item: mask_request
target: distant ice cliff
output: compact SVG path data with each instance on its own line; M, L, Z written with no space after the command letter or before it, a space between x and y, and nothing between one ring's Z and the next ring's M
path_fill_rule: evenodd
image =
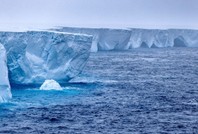
M59 29L55 29L53 30L58 31L76 33L81 33L93 35L93 39L91 51L93 52L109 50L127 50L129 49L142 47L147 48L152 48L173 47L198 47L198 30L193 30L171 29L166 30L148 29L119 29L97 28L76 28L64 27Z

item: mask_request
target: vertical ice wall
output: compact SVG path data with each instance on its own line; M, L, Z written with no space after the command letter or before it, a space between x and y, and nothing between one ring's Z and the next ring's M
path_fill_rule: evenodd
M55 29L53 30L58 31L74 33L88 34L93 36L92 46L91 48L91 52L103 51L116 50L125 50L129 49L129 47L128 43L131 36L131 31L127 29L117 29L99 28L75 28L66 27L59 29Z
M10 89L10 85L8 77L7 59L6 55L6 51L3 45L0 42L0 102L5 102L12 97Z
M198 30L178 29L169 29L165 30L157 29L119 29L97 28L74 28L64 27L59 29L55 29L55 31L60 31L76 33L84 33L88 34L93 35L92 49L91 50L92 52L103 51L113 50L115 51L119 50L120 51L135 48L141 48L139 47L148 48L154 48L175 47L198 47Z
M85 65L88 58L89 58L91 45L92 41L92 36L88 35L76 34L63 33L42 31L31 31L29 32L0 32L0 41L4 46L7 52L7 64L9 71L9 79L11 84L28 84L26 85L33 84L41 84L47 79L53 79L60 83L64 83L66 82L80 73Z

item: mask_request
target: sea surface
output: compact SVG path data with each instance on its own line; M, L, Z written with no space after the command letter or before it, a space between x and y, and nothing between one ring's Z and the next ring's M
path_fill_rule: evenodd
M115 51L92 53L83 72L77 77L67 84L63 85L64 91L40 91L39 88L25 87L16 87L12 88L13 98L9 103L0 104L0 133L18 134L102 134L150 134L154 133L171 134L198 134L198 48L165 48L161 49L135 49L124 52Z

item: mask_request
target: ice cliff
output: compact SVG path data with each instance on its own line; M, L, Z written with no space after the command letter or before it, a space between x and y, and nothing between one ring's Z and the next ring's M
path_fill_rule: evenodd
M0 101L3 101L11 97L10 88L10 84L25 85L33 84L40 85L46 80L52 79L61 84L66 82L80 73L85 65L91 51L93 52L110 50L117 51L125 50L142 47L147 48L179 47L198 47L198 30L193 30L171 29L166 30L138 29L119 29L97 28L75 28L63 27L65 28L52 29L51 32L47 31L14 32L0 32L0 52L0 64L1 68L0 79Z
M75 28L63 27L65 28L55 29L53 30L58 31L74 33L88 34L93 36L93 40L91 50L93 52L108 50L125 50L129 48L128 43L130 39L131 35L131 31L126 29L111 29L103 28L99 29L91 28Z
M167 29L168 30L148 29L123 29L93 28L75 28L65 27L63 28L55 29L53 30L58 31L76 33L83 33L93 35L93 40L91 50L93 52L109 50L125 50L129 49L142 47L145 48L152 48L173 47L198 47L198 30Z
M79 34L71 34L67 33L53 32L32 31L30 32L0 32L0 43L4 45L7 53L7 66L4 64L5 70L3 70L4 75L6 75L6 69L8 65L9 73L9 79L11 84L18 84L22 85L27 84L41 84L47 79L53 79L60 83L64 83L79 74L82 70L89 56L92 40L92 36ZM4 57L1 57L1 63L5 61ZM3 86L7 85L3 80ZM0 79L1 84L2 79ZM4 80L7 82L7 79Z
M150 48L154 48L171 47L198 47L198 30L173 29L163 30L142 29L131 29L131 37L129 41L129 44L130 48L135 48L142 47L146 46Z
M4 102L12 97L10 90L10 85L8 77L7 59L6 52L6 51L3 45L0 42L0 68L1 66L0 75L0 102Z

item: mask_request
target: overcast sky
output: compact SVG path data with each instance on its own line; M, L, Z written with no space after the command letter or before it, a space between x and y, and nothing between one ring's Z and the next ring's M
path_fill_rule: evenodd
M198 29L198 0L0 0L0 27L9 26L19 26L17 25L26 26L34 25L57 26L62 25L66 26L89 27L131 27L154 28L194 28Z

